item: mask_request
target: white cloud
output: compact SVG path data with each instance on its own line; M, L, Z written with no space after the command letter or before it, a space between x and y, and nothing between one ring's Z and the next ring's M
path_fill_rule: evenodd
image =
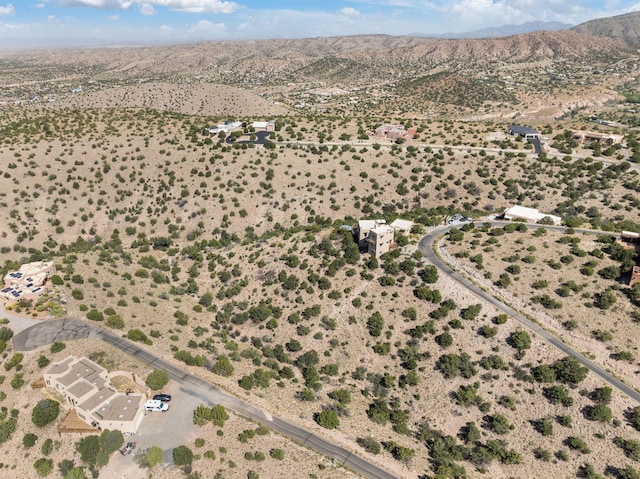
M142 15L148 16L155 15L157 12L152 4L147 3L143 3L138 6Z
M60 0L60 5L64 7L75 7L80 6L104 9L116 9L125 10L130 8L134 4L138 5L142 13L146 15L155 13L155 7L164 7L171 10L192 13L216 13L229 14L239 10L239 5L232 1L218 0Z
M15 9L13 5L12 4L8 4L5 6L1 6L0 4L0 16L7 15L14 15L15 13Z
M39 9L47 7L46 6L46 4L44 3L38 3L36 6L36 8L40 8Z
M64 7L76 7L80 6L104 9L118 9L125 10L131 7L133 0L61 0L60 5Z
M202 34L200 33L215 34L219 34L224 32L228 29L224 23L215 23L205 20L201 20L189 26L188 31L190 33L195 33Z
M177 11L192 13L219 13L228 14L233 13L238 10L239 6L236 2L216 0L153 0L150 3Z
M109 15L111 16L107 16L106 18L111 21L116 21L120 19L119 15Z
M340 10L340 12L342 15L351 16L356 16L360 15L360 13L357 9L350 7L345 7Z

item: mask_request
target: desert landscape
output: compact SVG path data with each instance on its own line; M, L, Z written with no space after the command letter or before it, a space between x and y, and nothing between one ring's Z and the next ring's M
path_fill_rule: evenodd
M3 279L26 263L50 261L56 266L41 296L6 300L0 313L0 344L5 372L0 381L0 477L127 478L363 478L640 478L640 407L638 403L640 284L630 285L640 249L620 242L621 232L640 233L639 56L640 13L589 22L569 30L535 32L498 38L448 40L377 35L250 42L228 41L155 47L36 51L0 51L0 247ZM147 412L134 436L93 428L80 432L59 432L65 415L75 413L64 394L43 384L43 372L70 355L85 357L109 371L130 371L144 380L146 398L161 392L173 395L167 414ZM19 349L17 338L25 328L67 317L81 320L262 411L261 421L219 404L139 355L130 355L94 336ZM375 466L375 472L360 470L268 425L274 415ZM386 226L398 219L411 221L410 232L395 231L390 249L376 257L358 242L358 221L375 220ZM536 224L501 217L514 204L537 209L548 216ZM563 351L507 310L515 312L567 347ZM535 142L511 133L514 124L535 130ZM438 264L427 259L424 238L433 237ZM137 446L129 455L117 452L132 440ZM463 285L474 284L496 303ZM56 411L40 418L45 407Z

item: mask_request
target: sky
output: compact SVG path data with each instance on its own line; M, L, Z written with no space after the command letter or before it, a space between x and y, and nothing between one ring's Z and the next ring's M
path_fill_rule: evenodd
M533 21L557 21L574 25L591 19L622 14L640 10L639 0L377 0L65 0L0 0L0 49L67 46L76 47L169 44L217 40L248 40L278 38L301 38L364 34L382 34L397 35L459 33L506 25L517 25Z

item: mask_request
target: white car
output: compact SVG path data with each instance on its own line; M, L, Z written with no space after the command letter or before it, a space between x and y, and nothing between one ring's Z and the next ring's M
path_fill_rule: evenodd
M154 399L150 400L145 401L145 410L148 411L152 411L156 412L158 411L163 412L167 412L169 409L169 404L163 402L158 400L152 400Z

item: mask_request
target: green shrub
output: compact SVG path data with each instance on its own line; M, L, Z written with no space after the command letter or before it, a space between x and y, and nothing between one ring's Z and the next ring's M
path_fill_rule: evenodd
M44 477L50 474L53 470L54 465L53 460L44 458L38 458L34 463L34 467L39 477Z
M152 341L147 337L145 333L138 329L130 329L127 333L127 338L132 341L139 342L141 342L148 345L152 345Z
M372 454L379 454L381 450L381 446L379 442L374 439L370 437L360 437L355 441L368 452Z
M49 365L50 364L50 360L45 356L44 355L40 355L37 360L38 367L41 369Z
M193 452L186 446L182 445L177 447L173 450L173 461L175 465L190 465L193 460Z
M57 341L52 344L51 345L50 349L51 353L55 354L65 349L66 348L66 344L62 342Z
M145 381L146 386L152 390L157 391L165 387L169 380L169 375L167 371L161 370L157 370L150 372Z
M38 438L37 435L30 433L26 433L28 434L25 434L22 441L24 446L27 447L33 447L37 441Z
M39 427L42 427L54 421L58 417L60 405L56 400L44 399L37 403L32 412L32 423Z
M321 426L328 429L333 429L339 426L340 422L338 417L336 413L332 410L328 409L323 409L321 412L316 414L314 418L316 422Z
M275 459L279 460L283 460L285 454L284 450L276 448L274 448L269 451L270 456Z
M163 459L163 451L160 447L153 445L147 452L145 458L145 462L148 467L152 468L162 463Z

